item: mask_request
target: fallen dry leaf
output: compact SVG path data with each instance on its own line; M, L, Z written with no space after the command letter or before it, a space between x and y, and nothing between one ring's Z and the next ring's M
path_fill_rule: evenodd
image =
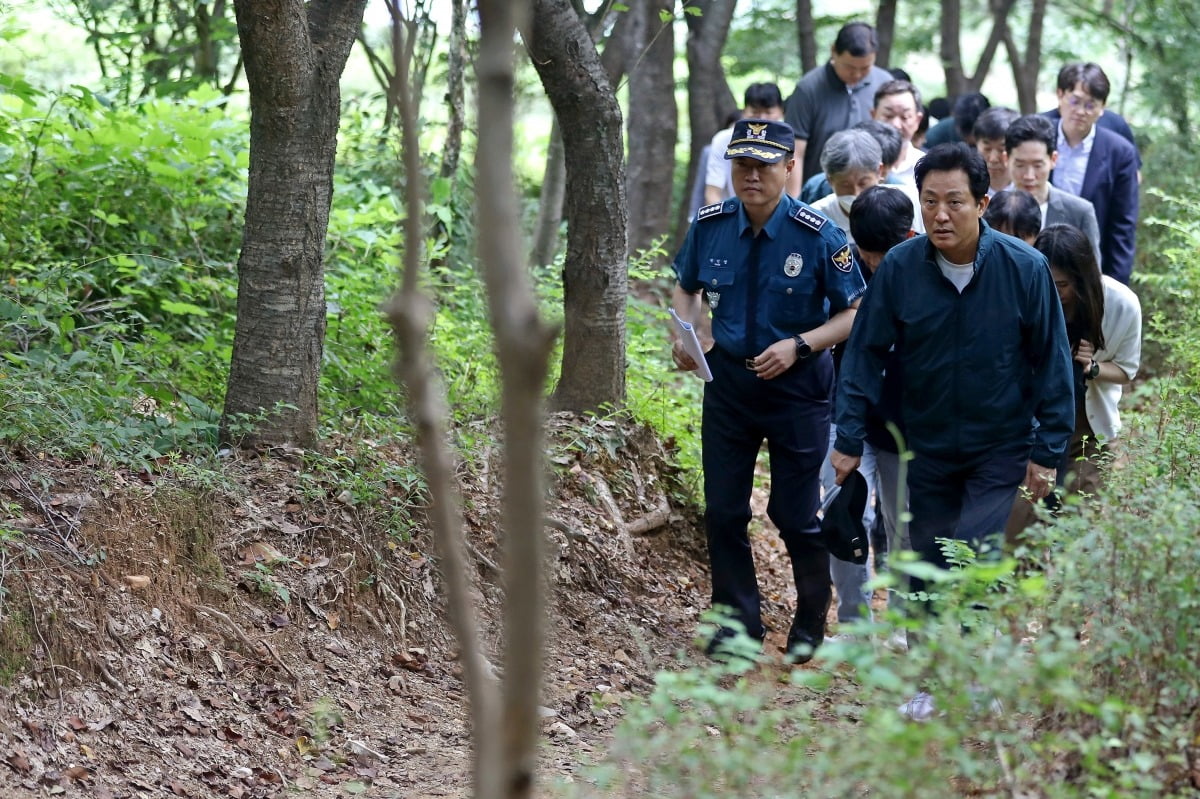
M258 562L263 562L269 564L277 562L286 559L284 555L277 549L268 543L259 541L251 544L241 551L242 563L245 565L252 565Z
M28 773L32 766L26 754L21 750L15 750L6 758L6 762L15 770L22 773Z
M144 575L125 575L122 579L125 584L132 590L140 590L150 585L151 577Z
M90 770L82 766L72 766L65 770L65 775L73 781L78 782L89 780L91 776Z

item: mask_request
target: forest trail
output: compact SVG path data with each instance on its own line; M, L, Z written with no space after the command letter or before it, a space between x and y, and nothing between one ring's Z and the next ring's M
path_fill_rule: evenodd
M186 469L164 478L7 455L0 491L24 516L6 522L26 530L25 543L7 546L1 667L10 675L0 702L0 784L4 797L261 797L290 796L467 797L471 791L467 700L428 532L418 525L406 542L366 523L368 514L331 491L316 497L303 485L304 453L288 450L240 457L225 464L226 481L206 481ZM667 504L679 484L668 454L647 428L612 421L587 423L555 417L550 437L562 444L550 481L548 577L551 585L542 710L541 792L602 757L625 702L649 692L656 672L699 657L692 642L709 594L702 533L693 512ZM500 507L497 453L485 451L460 470L485 651L498 652L500 590L496 536ZM777 536L756 521L752 529L769 627L768 653L782 645L794 599L787 557ZM756 491L756 519L764 518L765 495ZM396 460L415 456L395 447Z

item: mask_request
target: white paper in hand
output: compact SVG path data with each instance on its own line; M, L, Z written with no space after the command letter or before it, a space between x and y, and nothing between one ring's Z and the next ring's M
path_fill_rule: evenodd
M682 320L672 307L670 313L686 353L699 365L693 372L695 374L706 382L711 382L713 377L693 325Z

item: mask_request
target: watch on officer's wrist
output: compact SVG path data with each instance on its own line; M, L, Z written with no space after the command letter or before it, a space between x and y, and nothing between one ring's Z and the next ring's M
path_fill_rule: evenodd
M795 335L793 338L796 350L797 359L802 360L807 358L811 355L813 351L810 345L805 340L802 335Z
M1100 373L1100 364L1094 359L1092 359L1089 368L1084 373L1085 378L1088 380L1093 380L1097 379Z

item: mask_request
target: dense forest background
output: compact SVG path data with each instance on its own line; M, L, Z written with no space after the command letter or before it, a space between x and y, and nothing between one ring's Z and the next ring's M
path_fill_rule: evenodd
M449 569L462 518L443 517L467 462L502 448L514 474L533 475L507 517L508 530L540 531L541 468L570 468L572 449L613 446L602 438L543 444L545 410L579 421L647 424L680 471L671 506L697 505L699 381L671 371L661 300L671 282L666 262L686 228L696 157L751 80L776 80L786 96L802 73L824 60L837 27L854 18L873 21L881 35L880 65L906 68L928 99L977 89L1026 113L1052 107L1055 72L1067 60L1097 60L1114 82L1108 106L1130 120L1143 154L1142 215L1134 282L1146 316L1144 370L1128 398L1128 448L1105 499L1048 524L1024 560L969 565L943 585L1030 634L982 646L980 626L943 618L944 646L895 664L866 649L833 649L829 667L792 678L801 698L782 709L770 691L716 692L745 676L712 670L664 677L630 721L618 756L643 762L646 771L608 770L593 783L700 797L741 768L747 795L767 784L823 784L831 795L851 795L885 767L871 759L888 752L897 796L921 795L922 778L1003 795L1190 796L1200 789L1200 663L1195 433L1200 415L1200 208L1197 193L1200 15L1183 0L892 0L876 4L727 0L527 3L403 0L0 0L0 469L9 479L0 498L0 616L9 642L28 640L9 586L38 556L50 464L75 465L146 484L181 479L210 491L240 450L301 457L307 490L352 507L383 548L407 545L438 524ZM1022 716L979 726L966 698L960 715L917 733L870 709L831 721L816 738L788 715L815 702L840 667L859 685L891 695L919 678L1008 689ZM517 677L538 681L536 633L492 702L476 702L474 722L533 730L528 704L509 706ZM529 747L505 744L504 753L484 748L476 767L529 775ZM11 681L37 661L33 646L0 657L0 677ZM493 681L463 643L472 696L487 696ZM448 577L445 587L460 639L469 639L474 625ZM752 763L755 747L787 740L788 750L771 768ZM706 758L680 757L710 738L721 745ZM421 444L398 459L392 441Z

